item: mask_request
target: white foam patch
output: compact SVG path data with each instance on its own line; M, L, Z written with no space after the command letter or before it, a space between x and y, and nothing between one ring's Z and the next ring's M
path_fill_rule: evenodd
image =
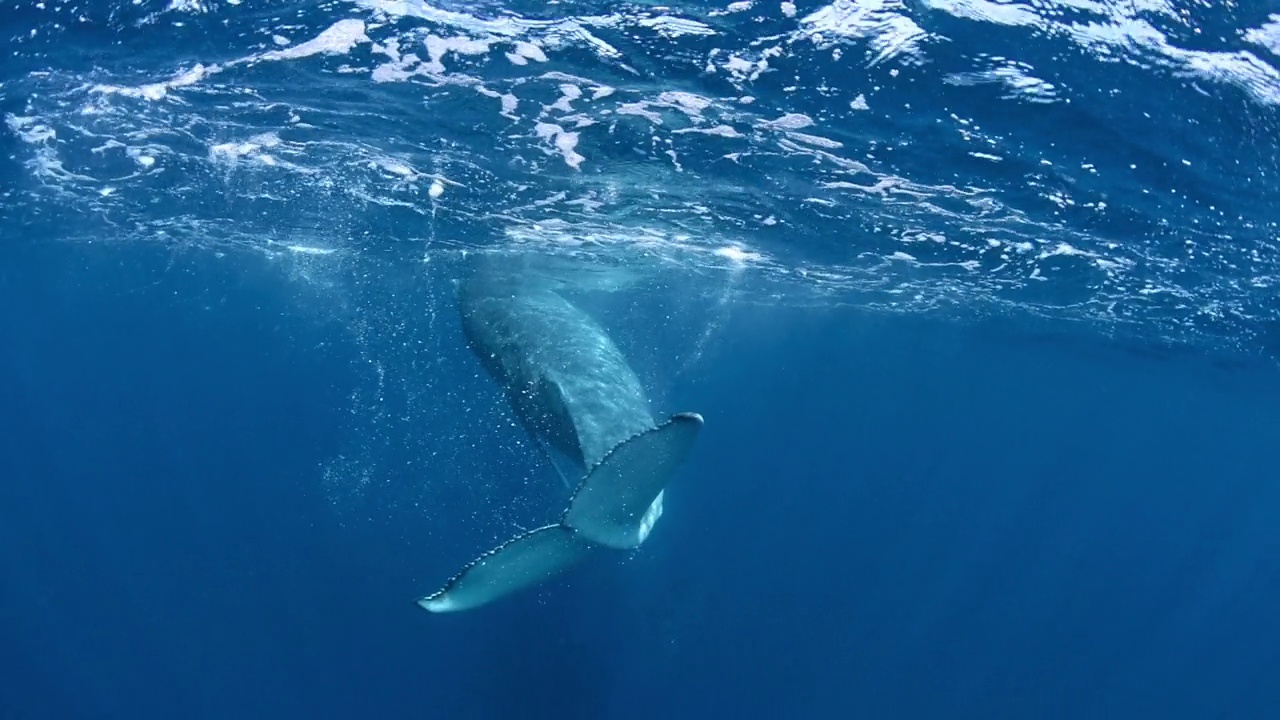
M155 164L156 160L155 156L144 151L138 148L128 148L126 151L127 156L131 157L137 164L144 168L150 168Z
M236 167L244 161L250 161L259 165L289 170L302 174L311 174L316 171L282 158L289 156L298 157L306 156L303 144L283 142L276 133L261 133L242 141L221 143L210 146L208 157L213 164L225 167Z
M482 95L499 100L501 104L500 115L509 119L518 121L520 118L516 114L519 104L518 98L513 93L503 93L487 88L482 85L477 85L474 90Z
M549 47L572 41L590 48L601 58L620 58L622 53L590 32L586 26L613 28L621 23L621 15L595 16L557 20L535 20L509 15L489 19L476 17L466 13L438 8L422 0L351 0L358 6L372 10L392 18L405 17L417 17L435 24L449 27L489 41L500 40L523 40L531 42L530 35L537 35L536 43Z
M503 17L491 20L480 19L468 14L438 8L422 0L354 0L355 5L375 11L391 17L415 17L435 23L478 34L491 35L512 38L518 37L533 26L551 24L526 21L515 17Z
M781 51L770 52L767 56L764 52L760 52L754 61L748 55L748 51L728 52L713 50L706 70L709 74L722 70L728 75L730 80L740 87L755 81L765 72L769 69L769 58Z
M104 94L116 94L128 97L140 98L154 101L162 99L173 89L190 86L222 71L222 66L216 65L206 66L198 63L190 69L176 75L168 81L148 84L136 87L130 87L98 84L92 87L91 91Z
M358 45L370 42L364 22L356 19L345 19L336 22L313 39L285 49L263 53L257 57L262 60L292 60L320 54L333 55L340 55L348 53Z
M709 26L701 22L686 18L679 18L662 15L654 17L642 17L636 22L637 26L653 29L663 36L669 38L676 38L687 35L710 36L717 35L716 31Z
M172 0L164 11L173 12L202 13L207 11L206 5L199 0Z
M315 255L320 256L331 255L337 252L336 249L303 245L285 245L284 248L291 252L304 255Z
M788 113L776 119L767 121L759 121L758 127L771 130L797 130L809 127L813 125L814 121L807 115L799 113Z
M673 133L680 134L696 133L727 138L745 138L743 134L732 127L727 125L715 125L717 126L706 128L685 128L674 130Z
M526 65L531 60L535 62L544 63L548 61L547 57L540 47L535 44L524 41L519 41L515 43L514 49L506 54L507 59L514 64L519 65Z
M51 127L41 122L38 118L25 116L18 116L10 114L6 116L6 123L11 130L22 141L29 144L42 144L56 139L56 131Z
M738 265L744 265L750 263L762 261L763 256L758 253L746 250L737 245L716 248L713 252L714 255L725 258Z
M713 10L708 13L711 17L724 16L744 12L751 9L754 5L754 0L739 0L729 4L724 10Z
M376 83L394 82L405 81L419 73L413 69L420 63L420 58L415 54L401 54L399 38L392 38L383 43L375 43L372 48L374 53L387 57L389 61L376 66L371 73L371 80Z
M827 162L840 169L856 173L874 174L869 167L859 161L843 157L823 148L802 144L791 138L789 132L787 135L778 139L775 145L791 154L806 156Z
M1071 3L1074 8L1092 17L1087 21L1061 22L1051 6L1042 7L980 0L924 0L928 7L960 18L1009 26L1033 28L1041 32L1066 37L1096 56L1113 57L1145 68L1148 64L1147 55L1153 56L1163 63L1193 76L1241 88L1261 103L1272 105L1280 104L1280 72L1247 50L1225 51L1193 50L1176 46L1146 18L1152 15L1161 15L1171 20L1186 23L1185 18L1171 6L1163 2L1143 3ZM1266 24L1242 33L1242 39L1275 52L1280 43L1280 16L1272 15Z
M1005 97L1033 102L1054 102L1058 100L1056 87L1052 84L1031 75L1031 68L1025 64L1011 61L1006 61L987 70L977 72L955 73L946 76L943 81L948 84L960 86L995 84L1003 86L1006 90Z
M656 100L654 104L673 108L682 112L691 118L700 118L703 111L712 105L711 99L693 93L681 91L663 91Z
M500 96L501 103L501 114L510 117L515 118L514 114L518 106L518 100L512 93L507 93Z
M406 162L401 160L389 157L378 157L370 160L370 165L397 177L402 178L407 181L415 181L424 176Z
M536 223L510 226L504 230L505 237L513 243L536 246L538 253L562 253L586 257L585 253L598 248L613 260L630 257L632 252L641 253L634 258L642 266L656 257L662 258L662 262L694 272L702 268L723 270L725 259L734 271L747 268L762 269L778 269L782 267L762 250L752 247L740 238L729 239L722 236L695 237L683 232L655 225L626 225L578 220L571 223L557 218Z
M1271 14L1267 22L1257 28L1248 29L1242 33L1242 37L1245 41L1262 47L1274 55L1280 56L1280 14Z
M810 134L794 132L789 132L785 135L790 139L798 142L817 147L834 150L843 148L843 143L823 137Z
M579 136L577 132L567 132L559 125L551 123L540 122L535 125L535 133L537 137L550 143L563 158L566 164L575 170L579 169L585 157L576 152Z
M927 33L906 14L905 4L900 0L838 0L802 18L799 33L820 47L826 47L835 39L868 40L872 55L871 64L875 65L890 59L913 59L919 54L921 43L928 38Z
M570 84L562 84L560 87L561 95L559 99L551 105L545 107L544 111L557 110L564 113L574 112L571 103L583 96L582 90L576 85Z
M204 65L200 63L166 81L133 87L104 84L95 85L90 89L94 92L109 95L113 94L155 101L163 99L173 90L191 86L233 67L265 61L293 60L321 54L346 54L359 44L369 42L363 21L348 19L336 22L313 39L292 47L249 56L221 64Z
M663 121L661 116L658 112L648 109L650 104L646 102L638 102L636 103L624 103L619 105L614 111L617 115L627 115L643 117L656 125L661 125Z
M960 18L1009 26L1031 26L1039 24L1041 17L1029 6L1012 2L993 2L989 0L923 0L924 5L934 10L939 10Z
M464 36L448 37L441 37L431 33L424 41L428 56L428 60L422 65L428 73L443 75L446 71L443 61L447 55L466 56L472 56L483 55L489 52L493 43L489 40L468 38Z

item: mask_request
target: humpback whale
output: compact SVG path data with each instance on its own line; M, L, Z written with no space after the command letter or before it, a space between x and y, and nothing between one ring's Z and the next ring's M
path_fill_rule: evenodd
M517 536L471 561L436 591L417 600L419 605L430 612L453 612L478 607L549 578L603 549L639 548L662 513L665 487L691 449L704 420L696 413L678 413L655 423L639 379L609 335L594 319L566 299L551 283L527 277L479 272L462 282L457 293L463 329L469 347L500 387L526 433L566 457L580 478L559 521Z

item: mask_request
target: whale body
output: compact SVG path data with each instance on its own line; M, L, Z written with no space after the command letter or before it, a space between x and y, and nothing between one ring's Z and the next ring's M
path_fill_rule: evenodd
M678 413L657 424L648 408L648 400L638 377L604 329L594 319L563 297L552 284L531 278L480 272L460 284L458 296L462 325L470 348L500 387L526 433L558 451L581 477L559 522L519 535L467 564L438 590L418 600L419 605L430 612L449 612L477 607L554 576L599 550L639 548L662 513L665 487L690 450L704 421L697 413Z
M529 435L545 440L575 463L580 473L597 464L615 445L655 425L640 380L604 329L592 318L564 298L551 285L530 280L506 280L482 277L465 282L459 290L459 307L467 343L492 377L503 387L515 413Z

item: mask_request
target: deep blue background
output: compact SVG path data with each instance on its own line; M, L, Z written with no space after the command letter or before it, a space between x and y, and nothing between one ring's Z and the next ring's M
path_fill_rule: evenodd
M841 310L744 308L731 314L696 368L659 395L707 417L704 436L669 497L666 517L641 553L584 567L562 581L479 612L430 616L411 602L479 549L473 535L451 542L448 526L403 512L382 523L343 525L319 488L318 467L343 441L355 348L284 301L278 275L249 258L173 253L161 247L8 242L0 246L0 549L0 718L471 717L1266 717L1280 707L1280 629L1275 448L1280 447L1280 380L1267 365L1218 366L1191 353L1157 357L1063 331L1047 334ZM446 365L469 379L476 370L460 345Z

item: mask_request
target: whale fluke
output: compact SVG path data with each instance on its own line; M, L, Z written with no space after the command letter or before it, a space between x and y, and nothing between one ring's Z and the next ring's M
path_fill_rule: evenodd
M422 608L437 613L466 610L483 605L516 591L550 578L585 558L592 548L577 539L574 532L558 523L541 527L516 537L497 547L473 561L456 574L439 590L416 601Z
M642 544L662 510L662 494L675 470L688 454L703 424L703 418L695 413L681 413L671 417L666 423L625 440L608 453L581 481L560 523L575 531L585 540L613 548L630 549Z
M667 422L625 440L604 456L579 484L560 523L544 526L511 539L467 565L439 590L418 600L420 607L438 613L472 609L552 577L587 557L593 550L603 547L626 549L638 547L648 535L661 512L664 489L678 465L685 459L704 421L697 413L683 413L672 416Z

